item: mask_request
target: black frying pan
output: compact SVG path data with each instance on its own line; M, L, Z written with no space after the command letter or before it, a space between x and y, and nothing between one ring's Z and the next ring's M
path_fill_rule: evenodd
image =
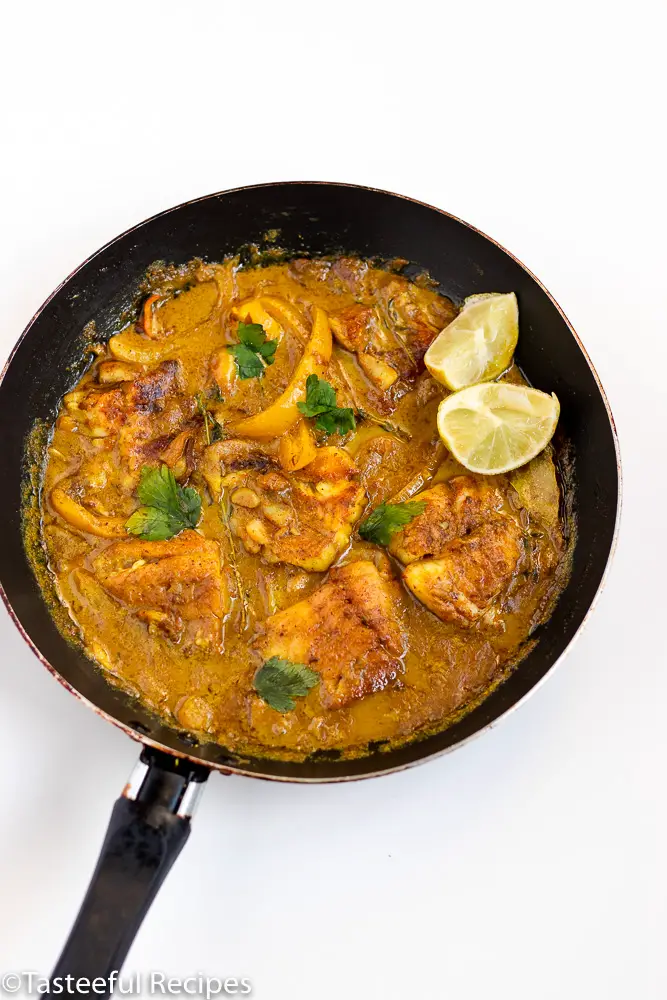
M0 385L0 418L4 432L0 464L0 518L4 526L0 560L0 582L8 610L33 651L64 686L144 745L141 761L114 808L107 836L88 893L54 975L105 976L119 969L150 903L188 836L193 804L211 769L271 779L307 782L341 781L387 773L442 754L473 737L516 706L556 664L580 628L598 593L613 550L618 518L620 477L617 438L604 392L580 342L558 305L532 274L498 244L456 218L424 204L374 189L327 183L280 183L232 190L190 202L156 216L114 240L78 268L49 298L28 326L12 354ZM557 393L562 406L557 446L573 458L570 482L577 532L571 578L549 621L539 630L537 644L515 672L480 705L447 730L407 746L350 761L315 756L302 764L236 757L215 745L199 745L187 735L166 727L124 695L109 686L80 649L66 641L55 626L26 557L21 534L21 492L25 482L25 440L36 419L51 421L60 398L82 371L82 329L92 320L106 337L117 329L120 315L139 297L139 284L148 265L158 259L182 264L197 256L216 261L261 238L270 229L279 229L278 245L299 256L347 252L370 257L407 258L439 282L441 290L456 301L478 291L516 291L522 320L517 360L532 384Z

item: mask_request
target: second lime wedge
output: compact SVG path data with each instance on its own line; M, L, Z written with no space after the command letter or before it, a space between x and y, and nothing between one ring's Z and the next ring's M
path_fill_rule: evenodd
M560 409L557 397L526 386L499 382L475 385L451 394L440 403L437 421L440 437L456 460L472 472L489 475L505 473L527 463L546 447L554 433L559 416Z

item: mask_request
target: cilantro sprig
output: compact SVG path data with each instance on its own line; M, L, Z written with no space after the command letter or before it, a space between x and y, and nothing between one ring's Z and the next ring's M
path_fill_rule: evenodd
M267 340L265 332L261 324L254 323L248 324L240 322L237 329L239 343L234 345L228 345L227 350L234 356L240 379L244 380L263 376L265 367L274 364L275 354L278 345L276 340Z
M385 546L390 543L392 535L407 525L416 517L423 513L427 505L423 500L398 504L381 504L359 525L359 535L366 540Z
M219 387L216 385L207 398L202 392L196 393L194 397L198 413L202 416L206 442L207 446L226 437L223 427L217 420L209 408L208 398L218 401L222 398Z
M297 402L297 407L306 418L316 418L315 428L323 431L327 434L338 433L342 435L355 429L356 425L354 411L350 407L341 408L337 406L335 389L327 381L319 378L316 374L311 374L306 381L306 400Z
M293 662L273 656L262 665L255 675L254 680L254 688L258 695L271 707L282 714L295 709L294 697L303 697L307 695L309 690L317 684L320 678L318 674L303 664Z
M127 532L149 541L168 540L185 529L196 527L201 513L201 498L198 492L190 487L181 487L176 481L172 472L165 463L160 467L143 466L137 494L142 506L130 516L125 525Z

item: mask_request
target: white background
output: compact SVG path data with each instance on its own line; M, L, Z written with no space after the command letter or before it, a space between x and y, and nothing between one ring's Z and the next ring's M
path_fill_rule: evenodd
M259 1000L451 998L458 1000L657 1000L667 995L667 759L665 631L666 379L664 77L665 6L660 2L594 3L583 0L434 3L124 2L8 4L3 11L0 284L3 357L46 295L87 255L128 226L182 200L237 185L284 179L344 180L395 190L445 208L493 235L537 273L563 306L593 358L617 418L625 473L624 517L615 564L592 620L563 665L529 702L485 737L443 759L399 775L344 786L293 787L237 778L212 777L187 846L136 939L126 969L250 976ZM33 658L3 610L0 616L2 780L0 802L0 971L27 968L48 972L66 936L95 862L111 806L136 758L135 745L68 695Z

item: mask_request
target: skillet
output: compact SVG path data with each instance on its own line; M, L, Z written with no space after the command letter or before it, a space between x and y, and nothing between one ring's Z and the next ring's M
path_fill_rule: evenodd
M67 689L143 745L138 765L117 802L89 889L53 976L106 977L120 969L134 937L158 889L186 841L196 801L211 771L306 783L352 780L397 771L448 752L494 724L522 701L554 667L579 631L601 587L614 547L620 507L620 465L615 427L605 394L582 345L560 307L527 268L489 237L449 214L415 200L369 188L334 183L298 182L260 185L227 191L191 201L159 214L123 234L93 255L66 279L37 312L14 349L0 381L0 421L5 432L0 461L0 516L6 528L0 553L0 590L13 620L39 659ZM60 398L77 380L84 368L82 330L94 319L98 336L108 337L119 328L121 316L139 300L141 278L156 259L178 264L200 257L214 261L256 242L272 229L279 229L278 244L291 256L345 253L382 259L407 258L416 269L425 270L456 303L476 292L515 291L519 301L522 328L516 360L531 383L560 397L561 416L555 448L567 478L570 531L576 530L571 575L550 619L538 629L536 644L516 670L479 705L445 731L405 746L349 760L318 754L301 763L235 756L214 744L198 744L188 735L167 727L127 696L108 685L77 645L66 640L57 628L26 556L22 532L22 506L31 492L26 442L36 422L52 423Z

